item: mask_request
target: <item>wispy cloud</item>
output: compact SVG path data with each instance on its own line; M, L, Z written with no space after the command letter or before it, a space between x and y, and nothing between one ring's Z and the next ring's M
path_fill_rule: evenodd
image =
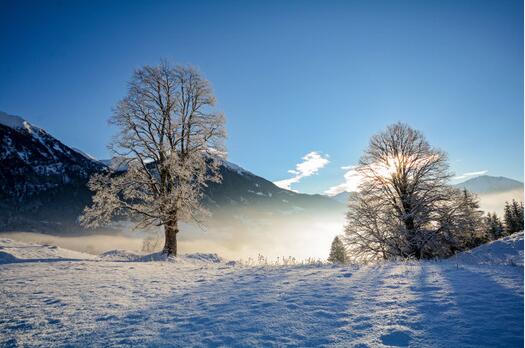
M347 166L344 166L340 168L346 171L344 175L344 182L340 184L331 187L324 192L327 196L334 196L340 193L345 192L352 192L357 191L359 186L361 182L361 177L356 169L358 167L355 165L351 165Z
M469 178L486 174L488 171L489 170L484 170L482 171L470 172L464 173L460 175L453 178L455 180L460 180Z
M287 172L295 176L287 179L276 181L273 183L278 186L285 189L292 190L291 185L298 183L302 178L310 176L316 174L318 171L329 163L328 155L323 155L316 151L312 151L303 157L303 162L297 164L295 168Z

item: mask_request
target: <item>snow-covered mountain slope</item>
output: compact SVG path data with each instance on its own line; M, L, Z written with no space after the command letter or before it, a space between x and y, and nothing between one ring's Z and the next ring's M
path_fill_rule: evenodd
M50 135L44 130L31 124L20 117L0 112L0 189L6 194L21 198L33 195L43 191L81 179L86 179L94 172L99 170L104 166L80 152L65 145Z
M524 233L522 231L486 244L480 246L476 248L459 254L450 259L452 261L466 263L489 264L517 265L522 266L524 265Z
M0 184L3 192L18 198L22 198L37 194L43 191L81 179L86 179L95 171L101 170L104 166L97 161L86 156L82 153L65 145L50 135L44 130L31 124L19 117L0 112Z
M65 145L41 128L32 125L20 117L0 112L0 231L30 231L53 232L79 230L77 220L84 207L90 203L92 194L85 185L93 173L108 170L112 163L108 162L98 161L78 150ZM204 190L204 203L219 214L229 209L240 209L238 216L269 214L294 214L298 212L335 211L342 211L343 205L325 196L300 194L279 188L271 182L227 161L223 161L221 172L223 179L221 184L212 183ZM127 169L122 166L119 171Z
M524 185L522 182L504 177L498 177L483 175L468 180L464 182L455 185L456 187L461 188L465 188L470 191L477 194L498 193L519 189L523 191Z
M36 347L59 346L117 346L229 346L370 347L396 346L401 347L521 347L523 343L523 267L511 265L493 265L451 262L394 262L365 266L299 265L285 266L244 266L202 259L192 262L183 258L176 261L137 262L94 260L46 260L45 247L36 262L0 263L1 284L0 309L0 346L27 346ZM6 249L10 242L3 240L0 244Z
M52 227L75 225L78 213L89 201L90 195L85 183L93 173L105 170L104 165L65 145L41 128L32 125L18 116L13 116L0 111L0 230L16 229L37 230L48 225Z

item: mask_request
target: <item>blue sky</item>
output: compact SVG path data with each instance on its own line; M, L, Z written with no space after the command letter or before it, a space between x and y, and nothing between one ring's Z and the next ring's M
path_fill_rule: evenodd
M108 157L106 146L115 130L106 125L111 109L126 92L126 84L134 69L145 64L156 64L160 58L196 65L213 84L220 108L227 116L229 138L227 142L230 160L273 181L299 177L290 187L301 192L320 193L342 183L349 166L356 163L370 136L396 121L403 121L424 132L431 143L448 152L452 169L458 174L486 171L490 175L500 175L523 180L523 3L519 1L391 1L144 1L2 1L0 8L0 110L19 115L46 129L64 142L100 158ZM307 164L297 167L308 153Z

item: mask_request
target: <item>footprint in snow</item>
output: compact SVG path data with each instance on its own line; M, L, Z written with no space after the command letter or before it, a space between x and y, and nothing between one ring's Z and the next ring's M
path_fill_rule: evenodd
M60 322L60 320L58 319L53 318L49 318L47 319L48 323L53 325L55 324L59 324Z
M117 319L118 318L114 315L108 315L106 316L101 316L96 318L95 320L98 321L108 321Z
M47 299L43 301L45 302L44 303L48 305L61 305L61 306L63 305L60 300L56 299Z
M399 331L394 331L387 334L381 336L381 340L384 345L389 346L402 347L406 347L408 346L411 339L411 337L407 332Z

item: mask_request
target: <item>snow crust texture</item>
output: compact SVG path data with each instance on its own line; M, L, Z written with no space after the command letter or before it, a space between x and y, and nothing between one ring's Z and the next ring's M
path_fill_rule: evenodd
M518 265L523 267L524 263L524 253L523 246L524 232L522 231L489 243L480 246L470 251L464 252L459 254L451 260L457 260L457 262L483 264L503 264Z
M243 347L247 346L344 347L380 347L384 346L435 347L523 347L523 267L513 264L462 263L457 260L437 262L394 262L368 266L312 266L246 267L232 264L205 254L177 258L173 261L140 262L127 260L131 256L120 251L107 254L113 261L98 257L91 259L76 260L63 249L55 252L55 259L48 256L48 247L43 247L41 256L35 244L23 252L22 244L0 239L3 253L17 259L24 258L25 262L4 262L0 267L1 288L0 305L0 346L87 346L104 347L108 346ZM523 235L515 237L523 246Z

